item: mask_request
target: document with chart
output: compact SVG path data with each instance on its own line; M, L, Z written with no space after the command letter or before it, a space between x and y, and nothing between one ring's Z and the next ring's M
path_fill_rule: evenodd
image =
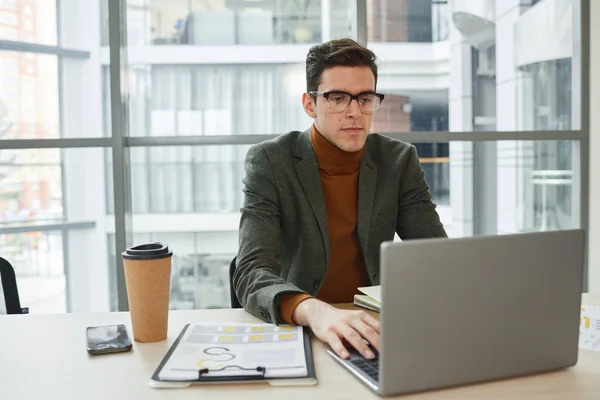
M579 348L591 350L600 351L600 306L595 306L581 305L580 324Z
M280 326L262 323L249 324L235 323L211 323L204 322L187 324L163 360L153 377L155 381L178 382L195 382L288 379L314 377L314 369L308 331L302 327L286 325Z

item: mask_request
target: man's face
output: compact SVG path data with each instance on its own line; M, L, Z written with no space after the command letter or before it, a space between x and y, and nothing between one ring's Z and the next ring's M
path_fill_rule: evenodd
M357 100L353 99L344 112L334 112L330 109L327 99L322 96L313 97L305 92L302 100L306 113L315 120L315 126L322 135L330 142L342 150L349 152L359 151L364 145L372 123L373 114L362 113ZM341 91L355 95L366 92L373 92L375 88L375 78L371 69L365 66L357 67L336 66L324 70L321 76L321 83L316 91L323 92Z

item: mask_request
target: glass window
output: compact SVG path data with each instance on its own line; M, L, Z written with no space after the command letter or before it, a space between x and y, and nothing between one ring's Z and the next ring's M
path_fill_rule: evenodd
M101 75L97 73L91 68L85 68L79 59L61 58L61 69L59 69L59 57L52 55L5 51L0 51L0 127L0 139L52 139L62 137L101 137L104 132L99 111L103 105L102 98L108 100L110 92L107 84L103 88ZM63 78L59 81L59 70Z
M174 250L171 289L171 309L200 308L220 308L229 307L229 291L228 268L231 260L237 252L238 243L239 211L243 203L242 180L244 173L244 159L249 146L190 146L138 148L131 148L131 186L132 190L134 242L157 241L167 242Z
M368 42L434 42L448 39L448 0L367 0Z
M218 65L174 65L132 66L130 77L129 119L131 136L179 136L202 135L262 134L281 133L310 127L312 121L304 112L301 102L302 93L306 90L303 65L297 64L247 64L241 65L222 64ZM105 117L105 130L111 126L108 113ZM109 109L109 97L105 96L105 110ZM108 75L107 71L104 76L106 86Z
M265 45L315 43L331 38L353 36L354 29L356 0L302 1L291 0L267 1L221 0L175 0L167 3L161 0L127 0L128 47L154 45ZM101 40L102 45L108 45L108 8L105 1L101 1L102 33ZM322 17L328 14L329 19Z
M168 2L157 0L127 0L128 46L133 47L151 45L262 45L308 43L321 42L323 37L351 36L354 14L355 0L331 0L327 2L286 0L265 2L234 0L179 0ZM329 5L330 9L325 11L331 16L328 21L323 20L323 8ZM108 43L106 30L102 43ZM103 16L103 23L107 24L107 19ZM108 15L105 7L102 14Z
M89 68L84 66L93 61L68 58L62 58L62 76L61 97L62 126L56 125L55 137L70 138L97 138L107 134L110 130L110 120L103 119L104 114L108 115L110 92L109 81L103 82L102 68Z
M579 44L579 26L572 26L573 0L453 2L445 0L367 0L368 42L380 59L378 90L387 97L374 117L373 131L388 134L411 131L489 131L534 131L578 129L579 99L572 75L580 60L572 59ZM330 39L356 36L356 0L301 1L188 0L127 0L128 87L124 88L130 136L147 137L255 134L276 134L309 128L311 122L302 109L301 96L305 89L304 59L311 45ZM22 302L34 312L91 311L116 310L116 264L112 148L51 150L0 150L0 251L16 266ZM174 249L171 309L229 307L228 265L237 251L244 159L249 146L191 146L133 147L130 159L134 242L165 241ZM108 1L0 0L0 39L89 50L89 60L0 50L0 139L34 139L111 136L108 42ZM479 142L415 143L435 204L450 237L565 229L579 226L579 161L572 141L487 141ZM90 22L100 20L100 44L96 35L78 35ZM57 26L57 3L61 7L62 27ZM61 44L56 40L59 27L63 33ZM64 222L81 224L67 228Z
M25 53L5 51L0 51L0 75L2 82L6 82L6 90L0 91L0 139L41 139L58 137L59 116L58 87L58 65L56 56L39 54L29 55ZM37 128L31 131L32 126Z
M325 31L329 30L329 35L323 35L320 42L330 39L349 37L355 37L356 24L355 20L356 12L356 0L329 0L330 14L329 25L326 19L322 18L322 26ZM327 3L322 1L321 4L323 9Z
M229 307L228 265L238 248L239 210L243 202L242 179L244 175L243 162L248 146L189 146L137 148L131 149L134 242L163 241L173 247L174 253L171 287L171 309ZM579 226L578 213L579 202L575 183L580 165L573 158L572 141L492 141L488 142L415 143L438 212L450 237L568 229Z
M301 96L305 89L304 59L311 45L321 41L323 37L346 37L354 34L356 0L333 0L326 2L284 0L275 2L180 0L168 3L155 0L128 0L127 5L127 38L129 50L128 60L130 64L129 87L129 119L131 136L171 136L253 134L270 134L308 128L311 122L302 109ZM179 45L216 46L201 59L188 52L169 53ZM110 128L109 113L104 114L104 134L108 135ZM108 88L108 66L103 73L104 88ZM147 45L170 45L170 48L157 47L149 52ZM246 45L266 46L245 51ZM275 56L278 60L266 62L266 58ZM105 96L105 111L110 99ZM108 14L105 6L103 16Z
M397 118L395 131L430 130L481 131L571 130L580 127L580 121L574 120L580 113L579 98L573 99L580 91L572 77L572 65L579 65L578 60L572 60L574 48L579 46L579 26L573 26L573 18L561 18L573 13L573 0L556 0L539 2L531 6L502 4L501 11L496 15L494 2L455 2L450 10L446 2L401 0L392 2L383 0L368 0L369 46L380 59L378 91L386 95L385 105L390 100L409 104L410 112L400 117L376 117L382 119ZM443 32L446 28L432 28L433 20L449 22L448 35L436 34L450 42L446 45L432 43L435 32ZM422 42L408 45L401 42ZM397 104L387 105L393 109ZM549 41L556 45L548 46Z
M159 214L182 213L195 213L238 214L243 201L241 180L243 176L245 155L249 146L221 145L223 146L183 146L169 147L131 148L131 173L132 205L134 214L154 213ZM112 187L112 175L107 174L108 187ZM108 164L107 171L111 171L112 165ZM109 214L115 211L109 208Z
M18 30L14 28L10 27L8 27L0 26L0 37L3 40L13 41L17 41L18 39Z
M449 146L450 206L451 220L449 234L456 237L486 234L499 234L555 230L578 228L580 224L579 218L580 206L578 185L579 163L574 151L574 141L499 141L497 142L451 142Z
M61 163L60 152L56 150L48 150L29 149L25 150L0 150L0 194L0 221L7 223L13 221L20 221L29 222L39 220L46 220L57 221L63 218Z
M0 249L3 258L9 261L15 270L21 307L28 307L30 313L59 313L67 311L66 288L66 280L64 268L63 235L60 230L39 232L32 231L25 233L1 234L3 225L0 222Z
M8 26L17 27L18 25L18 18L16 13L2 10L0 10L0 24Z
M230 304L229 264L237 252L237 230L229 232L211 232L207 231L199 232L178 232L174 231L158 233L135 233L133 239L136 244L160 241L168 244L173 251L173 255L171 267L171 280L170 309L196 309L229 308ZM113 308L116 310L116 289L112 289ZM109 259L115 260L114 246L110 251ZM109 241L114 241L114 236L110 235ZM116 282L115 275L111 279Z
M107 201L112 205L112 199L105 199L104 157L102 148L0 150L0 254L15 267L22 307L30 307L31 313L78 311L107 311L109 306L109 275L107 255L106 231L114 226L114 219L106 216Z
M0 40L7 40L57 46L57 4L56 0L23 0L19 1L11 0L0 0L0 25L3 27L0 30Z
M524 130L567 130L572 129L572 120L571 59L560 59L532 64L525 66L518 86L522 107L530 112L520 114L519 126Z
M15 10L16 10L18 2L18 0L0 0L0 9Z

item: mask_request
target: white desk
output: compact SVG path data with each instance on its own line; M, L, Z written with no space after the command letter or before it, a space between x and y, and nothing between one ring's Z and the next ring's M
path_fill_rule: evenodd
M112 355L88 356L86 350L85 327L95 325L125 323L130 330L129 314L125 313L32 315L0 316L0 399L6 400L143 399L265 399L305 400L328 399L377 399L375 395L337 364L325 351L326 347L317 340L312 340L318 384L313 387L295 387L277 388L262 384L246 384L199 386L183 389L158 390L147 387L148 381L161 359L186 323L195 320L253 322L257 320L242 310L199 310L195 311L175 311L170 313L169 338L163 342L151 344L135 344L132 352ZM600 353L581 350L578 364L574 367L553 373L406 396L402 399L524 399L600 399ZM594 298L584 297L585 303L600 305L600 295Z

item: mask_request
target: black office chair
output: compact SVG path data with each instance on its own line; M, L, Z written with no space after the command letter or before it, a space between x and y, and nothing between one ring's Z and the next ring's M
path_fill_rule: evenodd
M242 308L242 307L235 293L234 287L233 284L233 277L236 267L236 257L234 257L230 263L229 272L230 292L231 308Z
M4 295L4 300L6 307L6 312L9 314L21 314L28 313L28 309L22 309L20 303L15 273L11 264L6 260L0 257L0 281Z

